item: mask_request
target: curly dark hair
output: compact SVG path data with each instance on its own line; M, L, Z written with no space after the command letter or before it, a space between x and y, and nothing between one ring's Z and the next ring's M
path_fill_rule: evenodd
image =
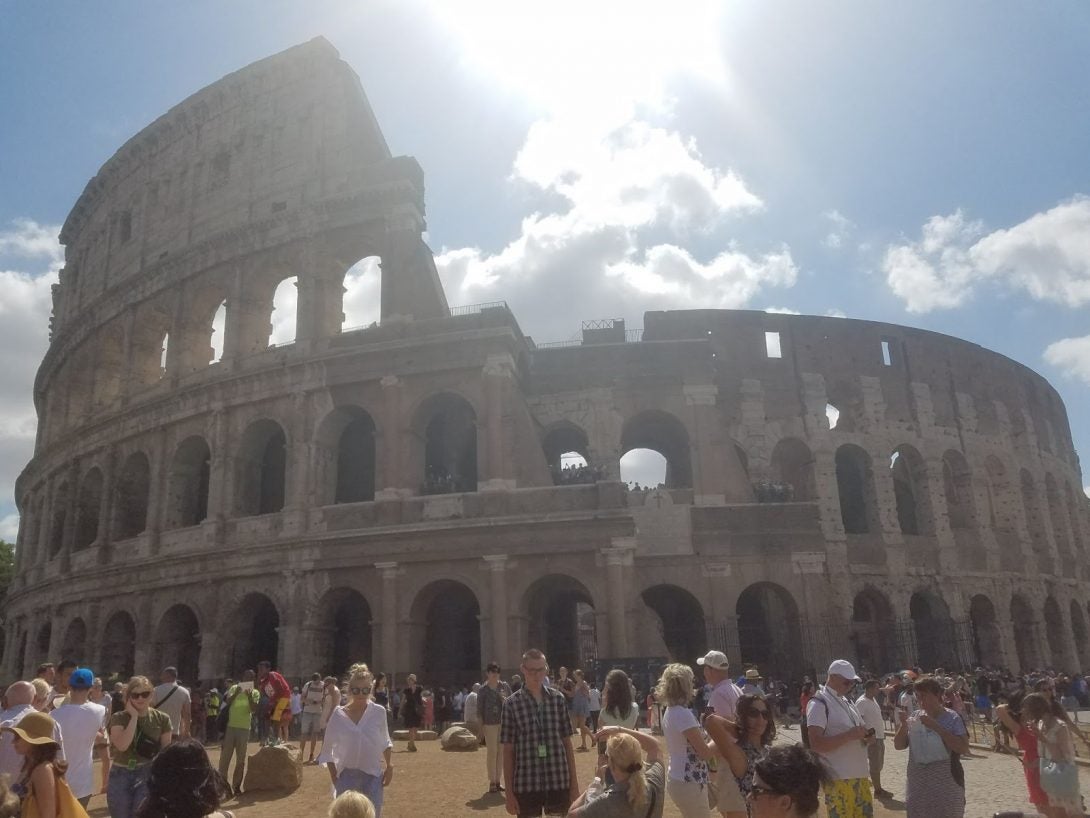
M748 731L747 720L756 709L754 705L758 702L764 703L765 729L760 740L761 746L767 746L771 744L776 735L776 727L770 705L764 696L756 694L744 694L738 698L736 705L736 716L742 736Z
M819 756L799 744L769 747L763 756L754 763L755 774L773 792L791 797L798 816L811 816L817 813L819 802L818 793L821 785L828 780L828 774Z
M219 809L227 790L224 780L210 762L202 743L192 739L180 739L160 751L151 763L147 783L147 795L137 811L136 818L202 818Z

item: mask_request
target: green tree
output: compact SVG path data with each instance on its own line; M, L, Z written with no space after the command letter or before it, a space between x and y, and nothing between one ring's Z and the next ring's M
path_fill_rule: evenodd
M0 600L4 599L14 573L14 554L13 545L0 539Z

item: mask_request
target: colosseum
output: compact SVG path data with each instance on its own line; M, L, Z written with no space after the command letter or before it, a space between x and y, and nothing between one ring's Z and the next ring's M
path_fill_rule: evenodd
M177 665L185 679L215 679L270 657L289 675L339 670L358 657L400 678L412 670L431 680L470 680L493 658L512 673L525 646L540 645L555 665L641 657L694 658L713 646L766 674L796 676L842 654L873 670L920 665L1090 666L1088 511L1064 405L1056 391L1034 371L974 344L928 331L866 321L729 310L648 311L638 331L618 320L586 321L578 343L535 344L504 303L449 307L425 239L423 171L412 157L392 156L355 73L319 38L255 63L197 92L125 143L88 184L62 228L66 262L55 290L50 343L33 388L39 423L34 455L16 483L21 518L14 580L3 616L1 676L26 676L40 660L73 657L107 675ZM366 327L344 326L345 273L365 259L380 260L380 319ZM620 458L636 449L654 450L668 463L662 485L638 489L621 480ZM274 292L286 280L298 291L294 342L270 343Z

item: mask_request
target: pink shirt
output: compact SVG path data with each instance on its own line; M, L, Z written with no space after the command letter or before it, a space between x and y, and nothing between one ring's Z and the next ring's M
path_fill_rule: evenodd
M743 692L728 678L723 680L714 686L708 700L709 705L713 708L716 714L723 717L734 719L737 702Z

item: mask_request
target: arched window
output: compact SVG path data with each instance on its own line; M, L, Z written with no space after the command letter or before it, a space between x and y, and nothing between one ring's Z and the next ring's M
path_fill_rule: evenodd
M785 438L777 443L771 455L771 471L773 480L790 488L788 499L798 501L810 501L816 499L814 475L814 457L808 446L802 441L796 438Z
M414 426L423 444L423 477L422 494L438 494L456 492L472 492L477 490L477 422L475 410L464 398L449 392L433 396L423 403L416 413Z
M674 415L656 410L648 410L626 420L622 431L621 446L622 453L621 474L622 480L627 480L625 474L631 467L626 468L624 457L635 450L641 449L656 452L667 461L662 481L667 488L692 488L692 473L689 438L686 428ZM644 456L645 465L650 465L650 457Z
M295 342L297 333L297 326L298 276L292 276L281 281L275 289L272 301L272 313L270 319L270 331L268 342L269 347L289 345Z
M322 504L365 502L374 500L376 475L376 426L370 414L358 406L341 406L329 414L321 424L317 438L316 486Z
M209 446L202 436L190 436L180 444L173 457L169 479L168 505L165 517L165 527L172 529L197 525L207 517L211 459Z
M1036 552L1043 555L1049 551L1048 541L1045 529L1044 516L1041 506L1039 493L1034 479L1028 470L1022 468L1019 473L1023 506L1028 534Z
M50 534L50 545L49 552L51 557L58 555L61 551L63 546L69 511L71 488L67 482L63 482L54 492L52 500L52 516Z
M212 321L210 342L211 354L210 364L221 362L224 353L227 311L227 303L225 299L218 306L213 316Z
M949 520L949 524L952 529L967 529L975 527L975 511L972 487L972 478L967 462L961 453L953 450L949 450L944 454L942 463L943 473L943 484Z
M380 258L376 256L369 256L356 263L345 273L343 287L342 314L341 332L346 332L366 328L379 322L381 311L381 277Z
M874 527L877 531L876 500L870 456L858 446L848 444L838 448L835 458L838 491L842 521L846 533L856 534L867 533Z
M274 513L282 510L285 500L287 449L286 434L277 422L266 418L252 423L243 434L237 460L236 510L239 515L246 516Z
M901 445L892 453L890 465L896 501L898 522L903 535L928 535L934 532L928 488L928 479L925 466L919 452L910 446Z
M137 536L146 529L150 480L150 468L148 459L143 452L134 452L127 457L117 477L114 499L114 538L119 540Z
M589 463L589 445L586 433L581 428L569 423L562 423L554 426L545 434L543 441L543 451L555 485L564 485L595 482L603 477L601 470Z
M81 480L76 512L76 528L73 549L78 550L91 546L99 537L99 528L103 489L103 476L99 469L93 468Z

